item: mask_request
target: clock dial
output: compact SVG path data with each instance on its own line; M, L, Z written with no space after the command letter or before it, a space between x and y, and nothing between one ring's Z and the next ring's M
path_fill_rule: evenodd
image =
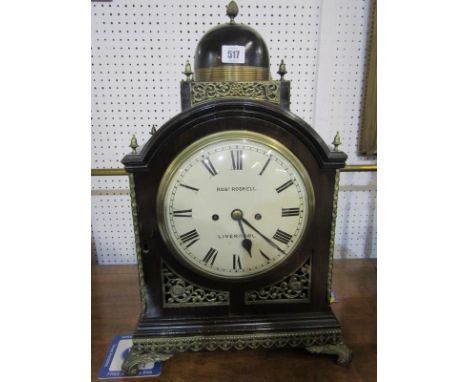
M313 212L313 189L309 177L297 158L281 144L257 133L240 131L214 134L190 146L175 159L162 180L157 200L159 226L166 242L177 256L201 274L226 279L233 279L249 277L268 271L282 262L293 253L300 242Z

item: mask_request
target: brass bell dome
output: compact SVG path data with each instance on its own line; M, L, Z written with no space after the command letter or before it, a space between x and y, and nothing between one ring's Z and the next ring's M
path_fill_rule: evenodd
M270 74L270 66L268 49L265 42L258 32L249 26L235 23L234 20L238 12L237 4L232 0L227 7L227 14L230 18L230 22L225 24L219 25L211 29L203 35L197 46L194 59L194 80L211 82L218 81L268 81L271 79Z

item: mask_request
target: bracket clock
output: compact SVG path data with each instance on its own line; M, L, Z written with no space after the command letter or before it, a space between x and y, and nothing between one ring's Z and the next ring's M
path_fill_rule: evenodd
M237 5L232 1L227 7L228 23L216 26L202 37L196 49L193 74L189 62L185 68L186 80L181 82L182 112L153 133L151 139L142 147L132 138L132 152L123 159L129 178L139 276L141 312L133 340L133 347L123 366L127 374L135 374L139 364L152 361L165 361L177 353L186 351L237 350L251 348L301 347L310 352L337 355L339 364L350 361L351 352L343 341L340 325L330 308L330 298L334 235L340 169L345 165L346 155L337 149L339 139L334 140L335 148L331 150L309 125L289 111L290 82L285 80L286 68L282 61L279 70L280 80L271 80L268 49L263 39L255 30L234 20L238 12Z

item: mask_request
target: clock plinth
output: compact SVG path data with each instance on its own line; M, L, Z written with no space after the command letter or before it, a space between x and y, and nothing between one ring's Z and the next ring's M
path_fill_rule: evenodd
M177 353L190 351L237 350L249 349L303 348L311 353L336 355L338 364L347 364L351 358L351 350L344 344L339 324L332 312L328 314L304 314L260 315L237 317L200 317L176 319L141 320L134 336L132 349L129 357L124 365L126 373L131 373L137 369L138 364L151 361L165 361Z

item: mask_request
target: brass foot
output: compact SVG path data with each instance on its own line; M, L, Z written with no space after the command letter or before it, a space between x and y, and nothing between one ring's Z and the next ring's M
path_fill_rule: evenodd
M351 361L352 355L352 351L348 346L343 343L339 343L339 344L315 346L306 347L306 350L313 354L326 354L337 355L337 363L341 365L347 364Z
M122 371L126 374L124 375L133 376L137 375L138 371L138 365L152 362L165 361L171 358L173 354L158 353L150 352L141 352L131 349L129 354L122 365Z

